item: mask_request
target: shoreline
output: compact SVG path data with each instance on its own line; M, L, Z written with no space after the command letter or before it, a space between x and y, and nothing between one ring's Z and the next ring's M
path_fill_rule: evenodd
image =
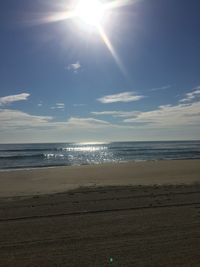
M6 197L23 196L49 194L64 192L81 187L115 186L138 185L152 185L156 184L160 185L169 184L191 184L196 182L200 182L200 160L162 160L160 161L144 161L120 163L108 163L100 165L63 166L61 167L29 169L30 170L5 171L0 172L0 197Z
M45 169L64 168L73 167L92 166L101 166L108 165L123 164L132 163L149 162L153 162L172 161L188 161L199 160L200 162L200 158L188 158L184 159L159 159L139 160L135 160L110 162L101 163L85 164L64 165L58 165L40 166L34 166L20 167L6 168L0 169L0 173L4 172L27 171Z
M200 162L200 158L185 158L183 159L176 158L172 159L148 159L150 160L143 159L122 161L118 161L101 163L82 164L66 165L54 165L36 166L18 167L8 168L4 168L0 169L0 173L2 172L6 172L23 171L38 170L42 169L46 169L63 168L73 167L92 166L101 166L108 165L123 164L132 163L149 162L153 162L172 161L188 161L199 160Z

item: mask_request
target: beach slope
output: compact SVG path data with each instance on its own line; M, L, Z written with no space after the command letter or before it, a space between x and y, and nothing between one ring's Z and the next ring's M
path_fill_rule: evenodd
M81 186L88 186L129 185L142 185L165 184L189 184L200 181L200 160L180 160L166 161L161 161L131 162L125 163L96 165L74 166L50 168L46 168L0 172L0 197L19 196L55 193L60 192L64 192L68 190L78 188Z
M200 266L200 233L199 229L200 221L200 206L199 161L166 161L161 162L152 162L130 163L115 165L74 167L12 172L1 173L0 182L4 186L6 194L1 187L0 212L0 266L103 266ZM6 187L17 178L19 183L16 187L16 196L14 192L14 185L10 189ZM62 193L71 187L77 188ZM77 187L84 184L90 187ZM44 183L48 189L44 190ZM23 185L25 179L29 180ZM53 188L57 182L57 188ZM64 188L61 191L61 184Z

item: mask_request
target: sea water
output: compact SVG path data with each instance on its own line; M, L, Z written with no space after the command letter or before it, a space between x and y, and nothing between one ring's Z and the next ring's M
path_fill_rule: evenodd
M10 169L42 167L79 165L84 165L108 163L119 162L136 161L159 160L191 159L200 159L200 141L169 141L165 142L124 142L96 143L57 143L25 144L0 144L0 170Z

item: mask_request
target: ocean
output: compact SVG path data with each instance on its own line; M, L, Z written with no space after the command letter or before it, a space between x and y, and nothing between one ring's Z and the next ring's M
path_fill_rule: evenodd
M163 142L124 142L98 143L48 143L38 144L0 144L0 170L11 169L45 167L61 166L97 164L118 162L137 161L160 160L191 159L200 159L200 141L169 141Z

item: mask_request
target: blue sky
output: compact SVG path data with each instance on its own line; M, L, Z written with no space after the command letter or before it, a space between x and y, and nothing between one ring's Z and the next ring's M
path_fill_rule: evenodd
M161 140L182 140L199 139L200 133L200 21L199 13L200 7L200 0L138 0L122 1L128 4L107 10L101 22L101 26L111 46L107 44L97 28L86 24L78 18L62 19L62 14L72 8L72 1L62 0L58 1L2 0L0 11L0 108L0 143L31 142L63 142L76 141L81 142L96 141Z

